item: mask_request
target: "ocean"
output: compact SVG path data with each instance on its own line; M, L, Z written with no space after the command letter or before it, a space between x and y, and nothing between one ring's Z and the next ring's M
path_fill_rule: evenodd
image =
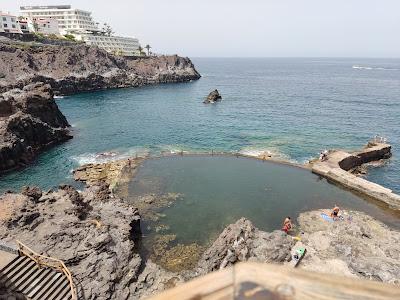
M393 156L383 167L371 167L366 178L400 193L400 59L312 58L194 58L193 62L202 76L201 80L179 84L170 84L84 93L57 99L57 104L72 125L74 138L44 153L28 168L2 176L0 180L0 191L17 190L24 185L37 185L46 189L65 183L73 184L72 171L77 165L103 160L98 154L104 152L115 152L114 159L136 154L186 151L191 152L208 151L241 152L247 154L256 154L262 151L269 151L275 156L295 162L302 163L317 156L321 150L335 148L353 150L361 147L377 134L386 137L393 147ZM211 105L201 103L209 92L215 88L219 90L223 98L222 102Z

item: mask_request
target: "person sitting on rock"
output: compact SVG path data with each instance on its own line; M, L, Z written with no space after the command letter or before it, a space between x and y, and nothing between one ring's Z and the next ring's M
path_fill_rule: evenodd
M332 211L331 214L332 219L335 220L339 218L339 216L338 215L340 210L338 206L335 203L335 206Z
M328 151L326 150L322 151L321 150L320 157L320 161L325 161L327 158Z
M285 231L283 232L288 233L292 228L291 218L289 216L287 217L286 217L283 223L282 231Z

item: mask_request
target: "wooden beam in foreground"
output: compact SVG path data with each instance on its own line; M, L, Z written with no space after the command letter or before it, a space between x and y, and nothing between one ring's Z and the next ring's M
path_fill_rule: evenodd
M191 300L254 300L258 299L269 300L300 300L336 299L389 300L400 299L400 287L373 281L317 273L270 264L254 263L238 263L232 267L211 273L178 286L150 298L148 300L164 300L168 299Z

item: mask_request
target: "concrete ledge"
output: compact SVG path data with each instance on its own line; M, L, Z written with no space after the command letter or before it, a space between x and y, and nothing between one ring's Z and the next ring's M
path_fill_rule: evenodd
M312 166L312 172L322 176L352 190L381 202L385 203L392 209L400 211L400 195L395 194L389 189L377 184L356 176L347 171L366 163L389 158L391 155L391 147L389 144L379 143L369 143L365 148L360 151L350 153L340 150L330 150L326 160L315 162Z

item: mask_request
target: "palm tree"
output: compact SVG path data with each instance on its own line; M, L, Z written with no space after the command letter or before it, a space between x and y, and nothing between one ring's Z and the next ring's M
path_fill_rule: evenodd
M148 44L144 47L148 50L147 51L148 57L150 54L150 50L152 47Z
M139 56L142 56L143 50L143 49L140 45L137 50L139 52Z

